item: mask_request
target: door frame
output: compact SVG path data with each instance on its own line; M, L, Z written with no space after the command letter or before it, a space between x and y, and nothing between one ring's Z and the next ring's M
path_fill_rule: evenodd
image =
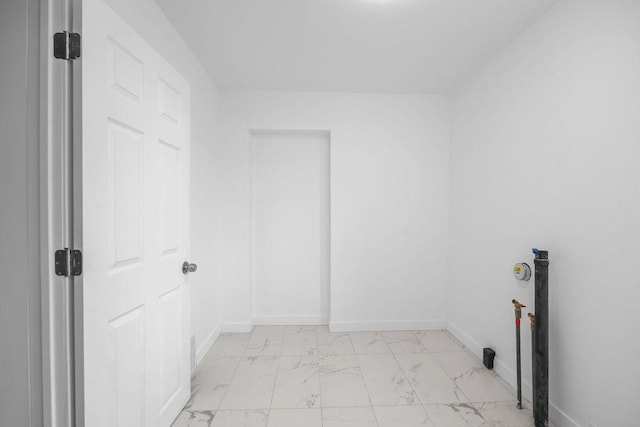
M67 61L53 58L53 33L64 31L81 33L81 12L82 0L40 0L40 32L38 41L40 64L39 88L40 96L39 194L40 248L40 272L42 368L42 403L44 427L83 426L82 410L83 404L81 338L82 326L80 322L82 310L82 277L59 277L55 275L54 262L54 251L64 248L82 249L81 210L81 69L82 60Z

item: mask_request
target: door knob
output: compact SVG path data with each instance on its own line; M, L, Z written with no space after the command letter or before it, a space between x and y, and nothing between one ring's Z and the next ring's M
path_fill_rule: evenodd
M187 261L185 261L182 265L182 270L183 274L186 274L192 272L196 272L197 270L197 264L191 263L190 263Z

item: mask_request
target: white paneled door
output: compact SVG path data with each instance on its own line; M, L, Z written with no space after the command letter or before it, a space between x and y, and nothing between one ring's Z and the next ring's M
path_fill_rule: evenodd
M189 254L188 227L188 184L190 109L190 88L188 82L101 0L83 1L82 103L82 169L82 236L84 254L83 295L84 425L92 427L168 427L188 399L190 392L188 275L183 274L181 267Z

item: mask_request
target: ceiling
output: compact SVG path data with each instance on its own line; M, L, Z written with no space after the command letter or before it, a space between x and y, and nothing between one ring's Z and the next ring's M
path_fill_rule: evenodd
M556 0L179 0L155 0L221 89L234 90L366 92L401 92L446 93L520 33L548 9Z

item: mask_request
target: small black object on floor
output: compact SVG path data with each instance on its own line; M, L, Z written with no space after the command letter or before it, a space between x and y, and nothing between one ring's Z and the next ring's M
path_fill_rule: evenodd
M488 369L493 370L494 364L495 352L493 349L489 348L484 348L483 351L483 362L484 366Z

